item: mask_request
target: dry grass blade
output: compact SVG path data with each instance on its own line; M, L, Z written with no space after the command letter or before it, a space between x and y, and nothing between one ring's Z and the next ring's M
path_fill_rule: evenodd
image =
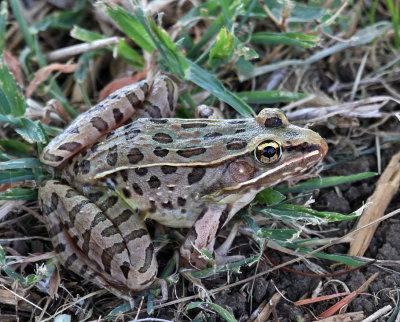
M365 290L368 286L378 275L378 273L376 273L370 277L360 288L355 291L351 292L350 294L327 310L319 315L318 318L328 317L335 313L336 312L345 305L347 305L359 294Z
M355 322L362 321L364 318L365 317L363 312L361 311L357 312L354 312L336 315L324 319L320 319L317 321L322 322Z
M381 176L376 186L376 188L372 196L368 199L367 203L372 203L370 207L368 207L358 222L357 227L362 227L382 217L393 196L398 192L400 183L400 152L393 156L389 164ZM355 236L354 240L351 242L348 254L354 256L363 256L368 247L378 225L378 223L358 232Z
M260 312L260 307L258 308L257 309L247 321L248 322L267 321L270 316L273 312L273 309L276 307L280 300L282 296L280 293L275 293L267 302L263 301L264 305L261 309L261 311ZM284 295L287 292L283 292Z

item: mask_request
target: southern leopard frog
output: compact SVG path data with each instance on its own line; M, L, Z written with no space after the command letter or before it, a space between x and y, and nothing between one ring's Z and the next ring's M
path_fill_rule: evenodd
M147 217L169 227L191 228L181 248L181 255L190 263L200 263L196 249L206 248L212 252L217 232L240 209L251 202L257 192L306 170L322 159L328 149L325 141L313 131L292 125L278 109L263 109L256 118L242 119L172 119L178 95L177 87L169 78L162 76L152 81L145 81L124 87L74 120L68 128L48 145L41 155L41 162L56 167L63 164L62 181L50 180L41 186L39 192L40 205L47 219L49 233L60 260L69 269L126 299L130 298L132 293L147 289L157 281L157 264L154 249L144 221Z

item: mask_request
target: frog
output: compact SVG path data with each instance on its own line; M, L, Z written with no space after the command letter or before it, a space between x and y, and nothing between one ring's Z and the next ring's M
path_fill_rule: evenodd
M46 226L59 261L70 270L121 298L129 300L135 295L161 284L164 299L167 293L165 283L157 278L158 267L155 250L146 223L153 221L165 226L177 229L189 229L179 248L183 261L195 268L205 267L200 251L204 249L213 254L218 233L238 211L250 203L259 191L307 171L324 157L327 151L327 144L317 132L291 124L279 109L263 108L255 117L231 119L213 118L214 113L202 112L204 118L186 119L173 117L179 96L179 86L167 75L160 76L126 86L116 91L107 98L80 115L45 147L40 156L41 163L60 170L61 178L45 181L39 188L39 204L46 221Z

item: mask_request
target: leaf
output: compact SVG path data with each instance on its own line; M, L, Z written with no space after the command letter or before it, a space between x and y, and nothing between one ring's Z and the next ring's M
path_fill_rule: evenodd
M111 7L106 7L105 11L121 28L130 38L138 44L141 48L150 53L154 50L155 46L154 42L146 31L142 24L132 15L121 8L115 5L116 9L112 9Z
M21 158L19 159L11 160L4 162L0 162L0 170L19 169L38 168L42 165L41 164L39 160L35 158Z
M209 306L215 310L225 321L231 322L235 322L236 320L232 314L229 311L222 307L214 303L210 302L192 302L186 306L185 311L200 307L200 306L205 305Z
M190 67L190 72L187 78L194 83L204 89L208 91L213 95L225 102L231 106L240 114L245 117L254 117L254 111L241 98L224 87L220 81L216 77L200 67L196 64L188 60Z
M256 32L251 35L250 42L254 43L258 43L278 45L301 46L299 47L312 48L318 41L318 37L312 35L308 35L300 33L286 33L264 32Z
M266 188L260 192L256 195L256 199L257 201L265 203L271 205L277 204L286 199L286 198L283 194L278 191L274 190L271 188Z
M276 90L271 90L269 91L259 91L245 92L241 92L235 93L240 97L248 103L259 104L269 104L282 102L286 102L295 101L307 97L308 95L304 93L292 92Z
M76 68L80 65L79 63L73 64L68 64L54 63L40 69L35 73L35 77L34 78L31 82L26 90L26 93L27 97L31 97L33 93L43 82L47 81L51 73L55 71L59 71L65 73L70 73L74 72Z
M11 114L15 117L18 117L24 115L26 108L26 104L25 99L16 84L14 78L9 69L3 57L1 57L0 60L0 113L7 115Z
M37 200L37 190L32 189L18 188L10 188L1 193L0 194L0 200Z
M359 32L352 36L350 40L345 42L341 42L330 47L322 49L311 56L307 59L303 60L291 59L293 60L285 60L277 63L273 63L266 65L254 68L254 70L248 73L241 73L239 76L240 81L244 81L254 77L262 75L286 67L290 67L292 68L298 66L309 65L327 57L351 47L355 47L369 43L386 33L391 27L389 22L385 21L381 21L373 25L360 30Z
M11 170L7 171L1 171L0 174L0 184L5 184L10 183L27 180L33 180L36 178L34 174L30 171L24 170Z
M24 156L31 155L33 150L33 147L27 145L19 141L13 140L0 140L0 146L4 148L4 150L8 152L6 153L15 156Z
M35 123L29 119L23 118L20 119L22 126L15 129L15 131L23 137L27 142L32 143L40 142L41 143L47 143L46 137L47 139L47 134L43 132L43 128L39 126Z
M296 193L304 191L308 191L318 189L320 189L345 183L350 182L367 179L373 177L378 174L374 172L365 172L363 173L356 174L345 176L336 176L321 178L317 178L309 180L291 187L279 187L274 189L284 194L289 193Z
M1 3L0 12L0 56L2 53L4 48L5 42L5 38L6 32L5 34L7 20L8 18L8 12L7 3L6 1L2 1Z
M229 32L226 28L222 28L219 33L217 37L216 41L210 51L209 61L212 62L212 61L221 59L222 60L229 58L232 54L233 50L233 35L229 33Z

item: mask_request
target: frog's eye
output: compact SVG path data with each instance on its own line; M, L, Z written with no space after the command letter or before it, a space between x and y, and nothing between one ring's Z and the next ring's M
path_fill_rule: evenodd
M255 157L258 161L263 163L266 164L273 163L279 160L282 154L282 149L280 144L275 141L271 140L267 140L262 142L261 142L256 148L254 152Z

